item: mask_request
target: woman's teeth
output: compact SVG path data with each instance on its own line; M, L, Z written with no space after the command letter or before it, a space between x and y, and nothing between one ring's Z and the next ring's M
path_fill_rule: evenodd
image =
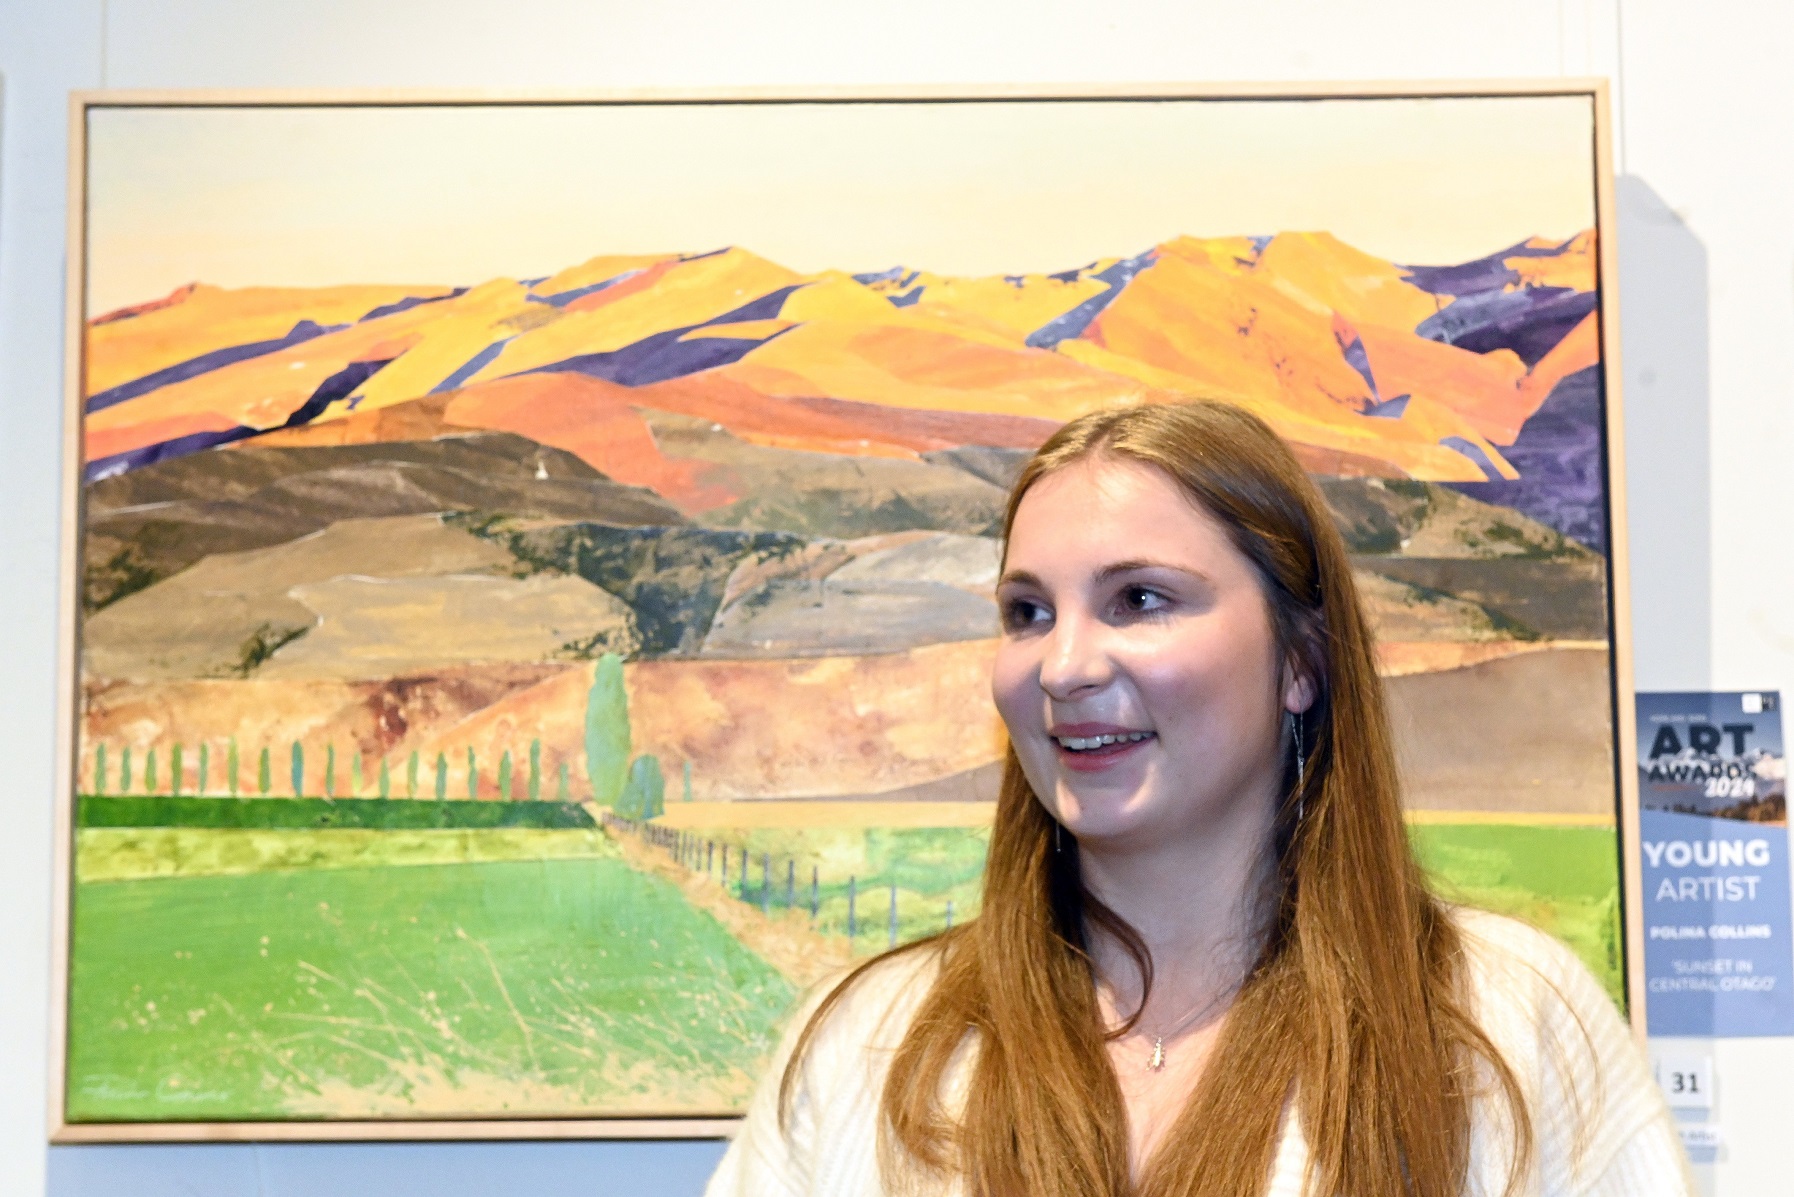
M1149 738L1153 733L1149 732L1131 732L1116 734L1106 734L1090 737L1054 737L1061 746L1071 751L1088 751L1101 747L1121 743L1135 743Z

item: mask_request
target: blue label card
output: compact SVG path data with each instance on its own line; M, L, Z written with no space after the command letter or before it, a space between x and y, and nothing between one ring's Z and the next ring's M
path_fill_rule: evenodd
M1791 927L1785 768L1777 693L1638 694L1639 764L1647 1025L1651 1035L1742 1037L1794 1035L1794 931Z

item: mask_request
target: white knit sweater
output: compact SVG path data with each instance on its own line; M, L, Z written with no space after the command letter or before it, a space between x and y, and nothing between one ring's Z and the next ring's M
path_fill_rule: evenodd
M1482 1025L1523 1086L1534 1126L1536 1164L1518 1191L1526 1197L1685 1197L1696 1192L1670 1116L1634 1041L1605 993L1581 963L1557 941L1517 921L1459 908L1476 1005ZM779 1082L794 1039L817 999L799 1011L736 1137L707 1188L706 1197L877 1197L885 1192L877 1166L878 1106L888 1062L934 975L935 959L919 952L879 966L851 989L815 1036L794 1097L788 1132L781 1132L776 1112ZM1465 1197L1496 1197L1506 1185L1511 1154L1503 1107L1491 1096L1473 1107L1472 1154ZM1307 1150L1292 1108L1279 1143L1267 1197L1303 1197ZM963 1052L947 1098L961 1097L968 1070Z

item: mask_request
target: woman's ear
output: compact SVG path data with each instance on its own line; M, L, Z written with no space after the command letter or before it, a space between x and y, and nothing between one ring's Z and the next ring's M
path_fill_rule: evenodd
M1304 714L1314 703L1317 697L1317 688L1312 674L1301 666L1294 658L1286 658L1282 679L1282 703L1285 710L1293 714Z

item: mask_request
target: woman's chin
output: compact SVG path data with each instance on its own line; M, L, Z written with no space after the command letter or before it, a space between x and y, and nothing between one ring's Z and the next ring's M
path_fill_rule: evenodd
M1096 795L1070 796L1061 791L1061 820L1068 831L1084 846L1091 848L1106 846L1121 847L1150 839L1156 822L1150 810L1141 808L1138 794Z

